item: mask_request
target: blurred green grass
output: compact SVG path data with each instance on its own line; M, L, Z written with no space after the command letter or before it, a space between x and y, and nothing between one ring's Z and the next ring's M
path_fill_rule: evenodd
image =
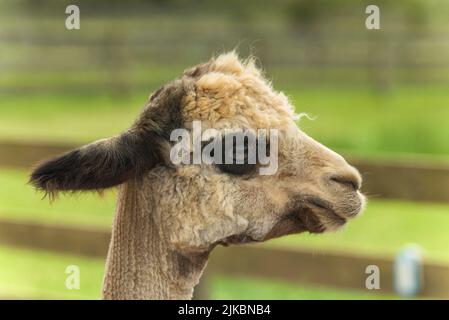
M0 278L0 298L37 299L96 299L100 298L100 290L103 276L104 260L52 253L33 249L23 249L4 246L0 246L0 263L1 267ZM77 265L80 269L80 286L81 290L68 290L65 286L65 282L67 275L65 271L68 265Z
M442 2L429 4L432 14L421 31L415 17L427 18L421 5L411 12L411 25L397 18L392 7L381 23L388 32L366 34L358 15L362 10L351 2L345 14L332 6L332 15L324 15L310 34L301 34L299 18L308 12L299 2L299 8L268 2L226 4L204 11L190 3L187 10L178 7L168 11L157 7L121 9L112 12L110 4L97 12L84 3L82 29L70 34L64 29L59 15L65 5L35 6L26 10L20 1L17 8L10 2L0 0L2 46L0 52L0 140L85 143L116 134L130 125L153 89L182 73L183 68L226 48L254 46L254 53L260 57L276 87L286 91L299 112L305 112L317 118L314 122L304 119L298 124L314 138L336 150L370 157L403 157L407 153L441 160L449 156L449 108L447 52L448 47L442 26L447 26L448 6ZM431 259L448 260L449 206L373 199L363 216L349 224L344 232L316 236L303 234L272 241L268 245L311 247L316 251L334 249L393 255L404 243L415 242L423 246ZM0 252L0 295L26 297L98 298L104 261L1 247ZM114 191L109 191L101 198L96 195L63 196L52 205L26 185L26 171L0 169L0 217L77 225L110 226L114 210ZM361 298L361 294L304 287L299 288L255 280L218 277L214 279L213 297L230 298ZM63 287L64 267L75 260L83 267L82 292L68 292Z
M314 122L303 118L298 124L311 136L332 148L364 155L379 155L416 154L445 157L449 156L449 97L446 88L431 87L400 87L389 93L376 94L367 89L332 88L324 87L290 90L286 91L298 112L305 112L314 117ZM139 92L126 96L113 96L99 93L98 95L51 95L47 94L14 96L4 96L0 100L0 140L23 140L85 143L97 139L114 135L127 128L137 116L152 91Z
M318 253L327 250L340 250L376 254L395 254L401 247L412 242L419 243L425 251L428 258L449 261L449 252L446 247L449 242L449 205L441 204L419 203L373 199L362 216L350 222L343 231L320 235L303 234L285 237L269 242L268 245L288 246L292 248L299 246L311 248ZM26 185L27 177L27 172L13 169L0 169L0 217L19 220L36 221L51 223L62 223L83 226L96 226L110 228L114 214L115 196L115 191L108 191L101 197L95 194L61 195L60 199L51 204L48 199L42 200L42 194L35 192L30 186Z
M316 139L333 148L372 157L412 153L440 159L449 154L447 139L449 135L449 97L443 88L409 87L404 86L380 95L365 88L334 88L330 87L293 89L285 90L298 111L317 117L312 121L302 118L298 125ZM5 95L0 98L0 139L10 141L29 141L86 143L96 139L114 135L128 127L135 118L151 92L140 90L129 95L91 94L61 94ZM333 250L388 255L393 255L403 246L411 242L419 243L424 249L428 259L449 261L447 246L449 242L449 206L445 205L373 199L362 217L353 221L341 232L316 236L304 234L277 239L266 244L272 246L305 247L318 252ZM99 298L104 261L43 252L2 247L0 251L0 296L79 299L84 298L95 299ZM50 223L109 228L112 222L115 204L115 190L108 191L101 197L95 194L63 196L52 205L26 184L28 172L21 170L1 168L0 173L0 216L18 220L30 220ZM375 298L379 296L364 293L303 286L299 287L253 279L213 277L212 297L225 299L238 298L332 299ZM81 291L69 291L64 288L64 267L69 264L77 264L82 267L84 284ZM28 275L31 264L40 271L33 276Z
M99 299L101 295L101 287L105 262L101 259L96 259L70 255L59 254L36 250L22 249L0 246L0 265L2 266L0 274L0 298L45 299ZM213 276L208 279L210 299L355 299L368 299L393 298L372 293L324 288L315 288L307 286L300 286L257 279L234 278L219 276ZM68 265L75 265L79 267L80 273L80 290L68 290L65 286L67 275L65 271Z
M0 216L16 219L38 221L51 223L76 225L83 226L102 226L109 227L112 223L112 218L114 213L115 201L115 190L106 191L102 196L93 193L66 195L61 195L59 199L52 204L48 198L43 199L43 193L38 193L29 185L27 185L28 173L20 170L0 168Z
M359 291L340 289L325 287L313 287L305 285L298 286L290 284L269 281L262 279L253 279L237 277L232 278L221 276L215 276L211 278L211 299L257 299L308 300L361 300L368 299L372 300L379 299L398 299L398 296L373 293L368 291Z

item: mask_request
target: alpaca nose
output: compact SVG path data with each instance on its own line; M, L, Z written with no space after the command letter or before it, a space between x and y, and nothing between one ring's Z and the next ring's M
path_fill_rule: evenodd
M356 191L360 190L362 182L362 179L359 173L355 168L351 167L350 168L350 169L338 173L330 177L330 181L337 183L346 187L348 187L353 190Z

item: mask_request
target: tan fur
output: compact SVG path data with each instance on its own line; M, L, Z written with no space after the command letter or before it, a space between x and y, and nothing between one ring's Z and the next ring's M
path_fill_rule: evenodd
M280 130L279 153L279 170L274 176L257 176L246 179L221 173L211 166L199 165L182 165L169 169L163 165L155 168L146 175L143 180L129 181L120 191L118 210L109 255L104 290L104 298L190 298L194 286L198 281L207 260L208 253L218 244L243 243L249 241L261 241L291 233L306 231L317 232L338 228L342 223L337 223L335 214L345 221L360 211L364 203L364 198L360 193L347 190L347 186L332 182L329 178L334 175L345 176L360 185L360 177L355 169L346 164L343 158L315 141L299 130L294 122L295 118L294 109L284 94L274 91L269 82L265 80L251 59L242 63L232 51L207 63L188 70L181 79L185 83L194 81L194 85L189 84L182 102L181 111L185 128L191 128L193 120L201 120L203 129L212 128L221 130L226 128L261 129L275 128ZM332 204L334 213L308 203L310 197L322 199Z
M245 64L240 62L235 53L233 52L220 56L212 62L206 73L199 77L195 84L195 90L188 93L184 100L183 116L186 121L201 120L207 123L211 128L220 129L229 127L248 128L281 128L285 126L291 126L295 117L293 108L285 95L274 91L269 83L264 79L252 60L248 60Z
M139 176L128 174L122 177L130 177L120 188L119 197L104 281L103 296L107 299L189 299L206 264L209 253L217 245L263 241L287 234L308 231L314 233L337 229L361 211L364 205L364 198L359 191L361 180L357 170L347 164L343 158L306 135L296 126L294 109L284 94L275 91L252 60L240 61L235 53L231 52L188 70L179 79L155 93L128 135L116 153L121 156L121 147L125 146L132 160L141 154L133 152L129 144L137 141L142 149L148 136L148 143L170 134L166 130L175 123L190 130L193 120L201 120L203 130L208 128L275 129L279 129L279 169L274 175L237 176L221 172L215 165L174 165L159 159L168 159L171 141L158 142L157 146L161 155L156 156L146 149L146 157L158 164ZM48 177L36 174L36 181L52 181L53 175ZM138 173L145 169L141 161L135 161L142 169ZM177 118L174 113L178 108L181 116ZM50 172L46 166L40 172ZM171 99L172 94L182 98ZM131 170L127 165L122 170ZM71 186L67 180L67 190Z

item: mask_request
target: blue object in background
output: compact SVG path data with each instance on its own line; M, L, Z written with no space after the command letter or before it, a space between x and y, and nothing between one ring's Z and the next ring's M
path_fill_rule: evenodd
M400 250L395 258L393 270L393 284L396 292L403 297L414 297L421 291L423 284L423 258L422 249L417 245L408 245Z

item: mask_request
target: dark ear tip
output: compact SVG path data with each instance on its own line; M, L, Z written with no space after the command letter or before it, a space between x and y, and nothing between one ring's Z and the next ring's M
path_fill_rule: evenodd
M31 173L28 180L28 184L32 186L37 189L44 189L44 186L41 181L41 176L38 172L39 168L39 166L38 166L34 168Z
M46 190L46 184L42 181L42 177L44 177L37 174L33 171L29 178L28 183L30 185L39 190Z
M35 167L30 175L28 182L29 185L33 186L36 190L40 191L45 192L45 196L48 195L54 196L57 192L57 187L54 183L54 178L51 173L48 172L48 162L44 162L39 164Z

